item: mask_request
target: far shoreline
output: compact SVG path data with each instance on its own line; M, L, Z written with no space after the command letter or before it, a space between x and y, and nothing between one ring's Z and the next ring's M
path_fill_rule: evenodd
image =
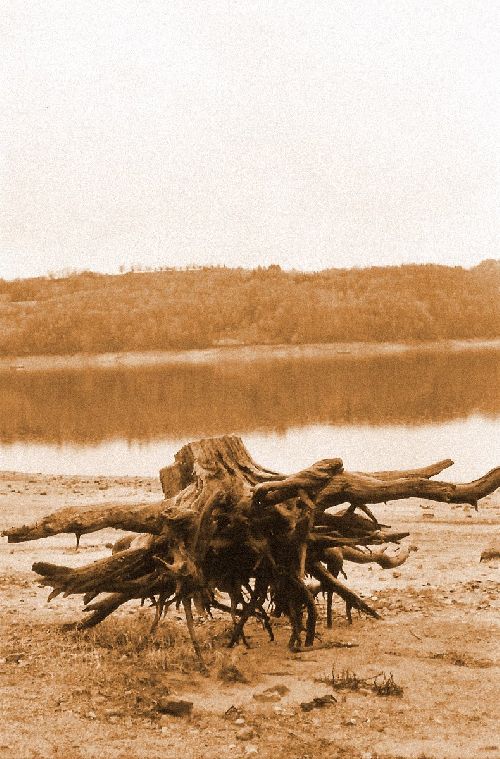
M210 364L292 359L339 358L357 358L407 353L432 352L451 352L493 350L500 350L500 338L491 340L444 340L404 343L385 343L363 342L289 345L285 344L231 345L216 346L200 349L148 351L132 351L112 353L56 355L6 356L0 358L0 371L38 371L99 369L136 368L156 366Z

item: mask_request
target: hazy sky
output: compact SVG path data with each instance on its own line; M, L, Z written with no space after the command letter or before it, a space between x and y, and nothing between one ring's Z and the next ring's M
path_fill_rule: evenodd
M0 27L0 276L11 278L70 268L117 271L120 264L169 265L212 263L251 266L273 263L302 269L431 261L470 266L484 258L498 257L499 124L498 71L499 3L489 0L96 0L1 0Z

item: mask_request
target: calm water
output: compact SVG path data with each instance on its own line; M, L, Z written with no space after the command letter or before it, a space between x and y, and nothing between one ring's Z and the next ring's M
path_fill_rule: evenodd
M82 474L156 474L184 442L197 437L234 432L240 434L253 456L262 464L284 471L293 471L323 457L340 456L348 469L408 468L451 456L456 463L448 475L455 479L471 479L500 464L500 353L496 351L470 351L461 353L414 353L361 358L346 355L310 360L283 358L275 362L266 361L122 369L0 373L0 469L30 472Z

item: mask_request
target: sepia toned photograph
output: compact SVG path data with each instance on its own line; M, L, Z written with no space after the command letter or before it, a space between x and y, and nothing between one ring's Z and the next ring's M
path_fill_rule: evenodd
M0 759L500 759L500 117L500 5L490 0L0 0Z

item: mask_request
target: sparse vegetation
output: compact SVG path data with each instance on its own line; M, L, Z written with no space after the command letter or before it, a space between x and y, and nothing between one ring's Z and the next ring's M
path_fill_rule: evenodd
M283 272L278 265L253 270L217 268L131 272L114 276L86 272L58 278L41 278L0 282L0 355L60 354L202 348L217 345L246 344L294 344L357 341L412 341L442 339L494 338L500 334L500 264L495 261L486 261L472 269L431 265L413 265L346 270L331 269L316 273Z
M384 672L378 674L370 677L360 677L355 673L347 669L343 670L339 675L336 675L334 667L332 667L331 677L322 678L318 681L329 685L335 690L347 690L351 691L370 690L380 696L396 696L401 697L404 691L402 687L395 682L392 672L388 675Z

